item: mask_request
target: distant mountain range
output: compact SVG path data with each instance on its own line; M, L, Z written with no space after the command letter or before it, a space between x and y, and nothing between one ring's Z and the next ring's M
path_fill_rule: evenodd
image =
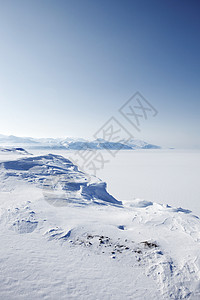
M0 145L5 146L14 146L19 145L24 147L28 149L44 149L67 150L84 150L88 149L95 150L105 149L114 150L124 150L147 149L160 149L161 147L156 145L150 144L146 142L136 139L131 139L128 141L122 140L119 142L113 142L107 141L103 139L97 139L93 141L89 141L81 138L63 138L65 139L57 138L39 138L23 137L19 137L11 135L10 136L0 135Z

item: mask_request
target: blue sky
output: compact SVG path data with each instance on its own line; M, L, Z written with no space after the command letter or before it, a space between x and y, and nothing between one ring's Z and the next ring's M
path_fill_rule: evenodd
M164 146L179 147L200 147L200 37L200 5L200 1L170 0L95 1L91 0L55 1L49 0L19 1L0 0L0 133L22 136L45 137L59 137L72 136L90 138L112 116L119 117L118 109L138 90L159 112L155 118L150 118L143 123L141 132L137 133L130 125L120 118L120 122L138 138Z

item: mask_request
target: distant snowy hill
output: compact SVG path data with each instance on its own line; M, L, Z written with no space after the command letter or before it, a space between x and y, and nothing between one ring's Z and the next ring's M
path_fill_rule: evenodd
M62 143L66 146L66 148L71 150L75 150L95 149L107 149L111 150L126 149L132 149L132 147L123 143L115 142L109 142L102 139L96 139L98 140L90 141L73 141L66 143L67 142Z
M107 141L103 139L97 139L93 141L88 141L84 139L78 138L67 138L63 139L59 138L57 139L49 138L45 138L35 139L30 137L26 138L11 136L0 135L0 145L10 146L15 145L21 145L25 148L30 149L39 149L70 150L83 150L88 149L95 150L99 149L99 150L103 149L116 150L123 150L146 149L160 149L161 147L156 145L150 144L140 140L136 139L132 139L127 142L124 139L120 142L113 142Z
M19 147L15 148L0 147L0 154L19 154L24 155L28 155L31 153L29 153L24 149Z
M32 138L26 137L18 137L11 135L10 136L0 135L0 144L9 144L7 145L16 144L35 144L38 142Z
M131 148L132 149L161 149L161 147L153 144L150 144L144 141L137 139L132 139L127 142L124 142L124 146L125 144L126 146Z

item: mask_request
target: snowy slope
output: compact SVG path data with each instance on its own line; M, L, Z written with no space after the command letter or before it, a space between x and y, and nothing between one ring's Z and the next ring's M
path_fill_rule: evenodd
M128 142L124 141L124 143L126 146L131 148L132 149L160 149L161 147L156 145L150 144L144 141L137 139L130 139Z
M200 220L189 211L181 208L176 208L138 199L131 202L124 201L123 204L107 193L105 184L99 179L80 172L71 162L61 156L49 154L41 156L30 156L7 161L3 159L0 165L0 237L1 241L0 254L1 263L0 274L0 299L141 299L199 299L200 295Z

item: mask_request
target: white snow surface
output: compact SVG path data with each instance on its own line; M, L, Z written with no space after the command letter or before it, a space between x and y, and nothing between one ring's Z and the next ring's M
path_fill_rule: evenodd
M69 160L59 155L51 154L44 154L39 156L8 154L10 156L0 155L0 239L1 243L0 252L0 299L10 300L21 299L131 299L200 299L200 219L187 209L181 208L175 208L168 205L156 203L147 199L136 199L132 201L118 201L106 191L106 184L99 179L79 171Z

